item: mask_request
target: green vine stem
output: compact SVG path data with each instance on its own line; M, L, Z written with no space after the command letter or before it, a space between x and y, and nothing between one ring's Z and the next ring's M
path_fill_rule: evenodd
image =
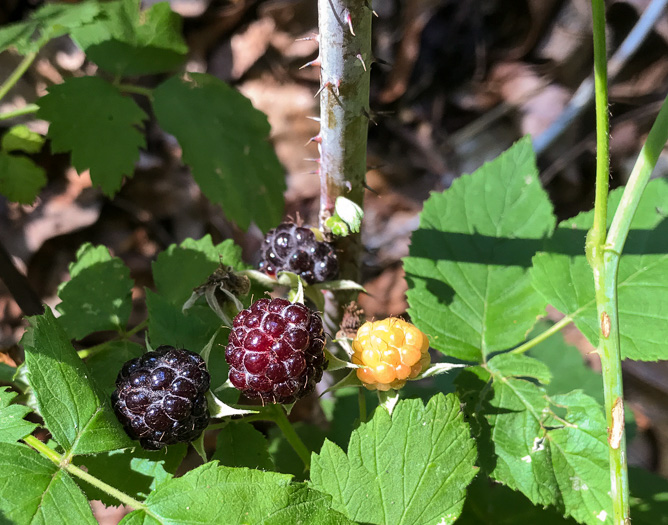
M0 120L6 120L26 115L35 113L39 110L39 106L36 104L29 104L25 106L5 113L0 113Z
M368 125L370 117L369 105L370 68L372 63L371 44L371 24L372 12L367 2L357 0L318 0L319 34L320 53L318 59L309 64L321 67L320 106L320 134L313 139L318 143L320 153L319 172L321 182L320 221L321 228L325 229L325 221L333 214L337 197L344 196L362 207L366 169L366 152ZM355 234L343 239L339 244L342 254L340 258L341 278L359 281L359 257L361 249L360 234Z
M281 405L269 405L268 408L270 412L273 416L272 420L278 425L288 442L298 455L303 462L307 471L310 469L310 461L311 453L297 433L287 417L284 407Z
M30 435L23 439L23 441L55 464L69 473L83 480L108 494L116 499L123 504L136 510L141 510L153 516L147 507L142 503L91 475L66 460L66 458L49 447L34 436Z
M26 55L22 60L17 67L7 79L0 87L0 99L1 101L20 79L37 57L38 52L36 51Z
M605 409L608 432L608 442L613 520L614 525L630 525L629 494L625 432L621 355L619 338L616 270L619 254L612 258L610 252L605 252L605 245L607 229L607 207L609 179L609 137L605 8L604 0L592 0L594 51L595 100L596 105L597 161L594 221L592 229L588 232L586 244L586 255L593 272L599 327L599 340L598 351L601 359L605 401Z

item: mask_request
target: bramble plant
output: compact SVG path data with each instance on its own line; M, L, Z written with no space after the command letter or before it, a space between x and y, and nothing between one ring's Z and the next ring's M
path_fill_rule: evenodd
M359 259L371 57L371 6L363 1L319 0L321 56L311 64L322 67L320 152L321 206L318 232L287 225L269 234L262 273L247 266L231 239L215 245L208 236L169 247L152 262L154 289L146 289L147 320L129 327L133 282L128 268L104 246L82 245L70 267L70 280L60 285L58 311L32 316L22 342L26 360L17 370L1 365L0 422L0 523L96 523L88 500L130 508L122 523L404 524L577 523L590 524L667 523L668 482L648 472L627 468L621 358L651 361L668 358L668 234L668 182L649 178L668 136L668 102L664 102L626 186L608 193L609 173L604 3L593 0L598 148L595 209L558 224L540 181L530 138L524 137L501 156L427 199L405 263L411 324L403 319L345 321L335 339L324 341L323 328L339 321L340 313L321 318L327 300L340 309L359 290ZM50 39L67 33L98 67L100 75L66 79L32 104L0 115L2 121L34 114L50 123L46 138L18 123L3 134L0 155L0 193L13 202L32 203L46 182L45 171L29 158L49 140L51 151L69 153L76 171L89 170L92 181L111 198L132 173L145 139L141 126L149 117L132 96L143 97L159 125L179 141L183 160L206 196L243 229L254 223L267 233L283 220L284 173L270 145L267 118L237 91L208 74L178 73L187 53L178 17L162 2L140 13L138 0L86 1L76 4L47 4L22 22L0 29L0 51L11 48L24 58L0 87L0 100L12 89ZM318 387L326 426L288 420L292 403L312 392L326 367L330 388ZM573 322L596 347L604 366L601 377L585 367L577 351L563 341L558 330ZM109 329L117 336L78 353L71 342ZM191 438L204 464L176 477ZM171 72L153 89L128 82L127 78ZM566 315L558 324L539 321L549 303ZM216 450L204 446L205 406ZM276 423L262 433L253 422ZM265 290L284 298L263 299Z

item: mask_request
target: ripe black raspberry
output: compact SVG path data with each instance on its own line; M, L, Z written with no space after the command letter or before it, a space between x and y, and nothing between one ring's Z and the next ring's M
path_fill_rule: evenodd
M302 304L290 302L284 299L270 299L263 298L254 303L249 309L243 310L235 317L225 354L226 360L230 367L229 378L232 384L250 398L261 398L263 403L291 403L313 391L322 377L326 362L323 349L325 341L322 320L319 315Z
M336 277L338 270L338 260L332 244L317 241L314 232L310 229L286 222L281 224L276 228L268 232L261 249L261 261L259 265L260 270L270 275L274 275L279 271L288 271L298 274L309 284L331 280Z
M132 359L124 364L116 379L116 389L112 395L112 405L119 420L130 437L139 440L142 447L149 450L156 450L170 444L194 441L208 425L209 417L205 394L210 384L210 377L203 359L197 353L164 345L138 358Z

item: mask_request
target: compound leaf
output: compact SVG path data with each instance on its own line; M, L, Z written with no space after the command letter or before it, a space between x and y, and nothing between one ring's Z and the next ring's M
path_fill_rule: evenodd
M144 11L140 11L139 0L122 0L102 5L103 15L93 23L79 28L72 32L72 37L86 53L87 57L107 72L121 76L131 76L152 74L170 71L181 65L187 54L188 48L182 36L180 16L172 11L167 2L158 3Z
M439 394L431 399L425 407L420 399L401 400L391 415L383 408L377 408L371 421L362 425L352 433L347 454L327 439L320 453L312 456L311 478L313 487L332 495L334 508L356 521L378 524L452 524L461 512L464 503L465 489L476 474L475 462L476 452L469 428L463 419L458 398L453 393L446 396Z
M84 465L88 473L110 485L119 488L126 494L136 499L143 500L163 483L172 478L187 452L188 444L175 444L158 451L148 451L139 447L132 449L119 450L88 456L80 456L74 459L78 466ZM106 505L118 505L118 501L105 492L77 478L77 481L89 500L100 500Z
M4 488L0 493L0 522L21 525L47 525L61 523L75 523L85 525L97 525L88 502L75 483L64 470L59 470L55 464L39 455L36 451L23 445L17 444L0 443L0 486Z
M170 302L181 306L191 295L194 288L204 283L220 264L228 265L240 270L246 268L241 258L241 248L231 240L226 240L215 246L209 234L198 240L186 239L179 245L173 244L159 254L152 266L154 280L157 292ZM179 279L174 279L174 275L179 275Z
M528 524L553 525L574 525L578 523L571 518L565 518L552 508L542 508L533 504L523 495L501 484L493 482L485 476L478 476L467 489L467 497L461 517L457 521L457 525L505 525Z
M32 160L27 157L19 155L13 155L0 150L0 193L6 197L11 201L23 204L31 204L35 199L42 188L46 185L47 181L46 175L44 169L36 165Z
M611 522L610 484L605 420L600 405L593 399L579 391L548 397L543 387L539 385L540 376L528 372L534 366L546 366L526 356L502 354L491 359L484 365L463 370L456 381L478 442L481 466L492 478L525 495L536 505L551 505L558 511L582 523L599 525ZM521 371L517 374L512 374L513 367ZM519 361L525 361L524 366L517 366Z
M52 3L44 5L30 15L28 20L9 25L0 29L0 52L10 47L14 47L19 53L24 55L38 50L48 39L68 33L69 31L93 21L100 12L100 6L96 0L90 0L76 4Z
M58 295L61 301L56 308L62 314L59 320L70 338L80 339L93 332L104 330L124 330L132 308L132 299L131 295L133 284L128 267L118 258L111 256L107 248L103 246L94 246L86 242L78 250L76 260L69 267L71 279L61 285Z
M232 421L218 433L216 450L211 460L217 460L223 465L231 467L245 467L266 470L274 470L274 464L268 452L268 442L264 435L248 423Z
M183 161L191 167L194 178L211 201L222 206L226 215L245 230L253 220L264 232L280 221L283 211L284 172L268 139L270 128L265 115L254 108L248 99L227 84L209 75L190 73L187 79L172 77L162 84L154 92L154 109L158 120L163 129L177 137L183 151Z
M430 338L431 345L447 355L466 360L480 361L492 352L508 348L522 341L539 316L543 315L546 303L532 288L528 270L531 265L531 258L554 227L555 221L549 199L540 184L530 139L526 136L495 160L484 165L473 174L460 177L444 193L433 193L425 203L420 219L420 228L413 233L409 255L404 262L409 289L407 295L410 316Z
M86 364L91 374L97 385L104 394L110 396L115 389L115 383L118 373L124 363L131 359L141 356L144 352L143 347L136 343L126 340L115 340L106 342L96 349L95 353L86 359Z
M118 422L108 402L103 401L89 377L90 373L71 345L69 338L48 307L43 315L29 318L30 324L22 340L30 384L34 391L40 413L54 438L63 448L66 454L92 454L132 446L131 442Z
M11 128L2 136L1 147L3 151L10 152L18 151L31 154L38 153L41 149L45 140L43 136L38 133L31 131L26 125L16 125Z
M123 176L132 176L135 162L139 159L139 149L145 146L145 138L140 129L143 120L148 118L144 111L129 96L123 96L117 88L101 78L88 76L79 78L69 78L64 83L49 87L48 94L36 101L40 108L36 116L51 122L47 136L51 139L51 150L56 153L71 152L72 165L80 172L89 169L93 183L99 185L107 196L113 196L121 186Z
M199 353L203 350L217 332L207 364L211 377L211 390L214 391L227 381L229 369L224 356L224 349L227 344L227 330L221 330L221 321L215 313L207 306L195 305L184 313L181 306L170 302L150 290L146 289L146 303L149 317L148 332L152 347L155 348L163 344L186 349Z
M139 523L248 523L268 525L283 525L287 523L307 523L315 525L337 525L352 524L344 516L331 509L329 496L306 487L303 483L291 483L291 476L242 468L231 468L219 466L217 461L211 461L181 477L166 481L146 499L145 503L155 521L142 521L146 515L143 511L136 511L127 516L121 523L125 525Z
M668 180L656 179L650 182L643 195L631 226L619 267L618 286L620 337L622 356L629 359L653 361L668 358L668 351L665 343L668 338L668 230ZM546 244L545 250L534 257L531 273L534 287L551 304L562 312L573 317L577 326L592 344L598 345L599 323L595 300L593 277L584 253L585 235L593 223L593 212L589 211L561 223L552 238ZM622 188L610 192L607 219L611 222L622 195Z
M36 424L27 421L23 419L31 410L26 406L15 404L11 404L12 400L18 395L14 392L8 390L8 387L0 387L0 442L11 443L15 442L32 433L37 426Z

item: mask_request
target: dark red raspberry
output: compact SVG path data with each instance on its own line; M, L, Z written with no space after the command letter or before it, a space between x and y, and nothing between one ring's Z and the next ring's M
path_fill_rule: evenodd
M313 391L322 377L326 362L324 351L325 338L322 320L318 314L300 303L291 303L284 299L270 299L263 298L254 303L249 309L242 310L234 319L225 356L230 367L229 378L232 384L250 398L260 398L263 403L291 403Z
M268 232L264 240L261 250L260 270L272 276L281 271L288 271L298 274L309 284L331 280L335 278L338 273L338 260L332 245L326 242L316 240L314 232L308 228L298 226L293 223L286 222L281 224L276 228Z
M116 379L116 389L112 395L112 405L119 420L130 437L139 440L142 447L149 450L156 450L170 444L194 441L208 425L209 420L208 409L205 394L210 384L210 377L203 359L197 354L184 349L163 345L139 358L133 359L124 364Z

